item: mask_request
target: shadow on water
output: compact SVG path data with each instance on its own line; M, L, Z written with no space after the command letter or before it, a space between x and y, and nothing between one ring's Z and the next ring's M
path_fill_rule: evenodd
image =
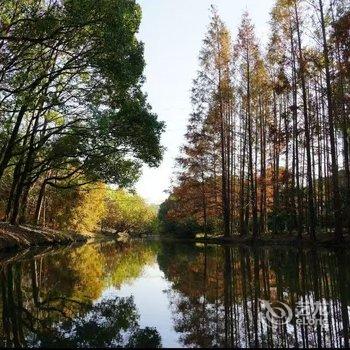
M158 259L160 266L174 285L169 292L174 318L174 327L180 335L181 345L191 347L320 347L349 347L349 306L350 302L349 269L349 253L344 250L327 250L313 249L307 250L276 248L258 248L207 246L198 246L194 249L171 245L163 247Z
M0 346L90 347L105 346L156 347L167 344L167 338L174 334L180 347L349 347L349 307L350 303L349 266L349 252L345 250L266 248L255 248L173 243L138 243L130 244L111 243L91 244L68 248L32 250L0 258L1 297L0 302ZM147 292L147 284L159 288L153 277L143 273L147 265L159 272L162 282L159 287L166 296L167 306L150 297L151 309L160 309L152 317L159 317L158 324L167 323L168 333L153 326L140 322L145 311L133 297ZM127 285L130 293L126 296L117 292ZM170 308L169 320L165 316Z

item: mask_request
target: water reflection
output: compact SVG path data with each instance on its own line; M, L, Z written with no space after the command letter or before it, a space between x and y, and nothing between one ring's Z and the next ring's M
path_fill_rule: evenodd
M343 250L332 251L322 250L300 250L276 248L266 249L257 249L222 247L197 247L196 252L181 246L164 247L159 257L159 263L173 283L173 288L169 291L174 317L174 327L180 334L181 343L185 346L212 347L349 347L349 298L350 294L349 283L349 253ZM288 324L268 324L264 318L264 309L261 300L268 300L273 307L283 302L291 308L293 317ZM326 325L314 324L298 324L297 319L300 305L314 305L320 301L325 308ZM315 313L314 318L319 318L320 314Z
M0 347L16 346L75 347L121 346L136 347L184 346L189 347L349 347L349 307L350 303L349 272L349 252L345 250L266 248L228 247L166 243L135 243L131 244L105 243L43 252L4 259L0 263L1 300L0 305ZM325 324L299 324L298 314L300 305L316 305L319 301L324 308L324 315L320 311L314 315L316 320L325 317ZM266 300L275 312L283 301L291 310L292 316L288 323L268 324L265 317L268 310L262 300ZM152 272L153 276L145 274L146 269Z
M10 264L4 263L1 267L1 305L2 321L0 330L2 337L0 346L5 347L39 346L48 347L98 347L102 346L153 347L161 347L161 339L156 329L150 327L140 328L138 321L139 315L132 296L121 298L115 296L111 298L94 302L101 294L102 290L114 282L118 284L123 277L127 281L131 275L135 278L141 273L142 267L156 257L150 248L137 245L132 246L109 244L99 246L87 245L77 249L62 251L58 254L51 254L18 261Z

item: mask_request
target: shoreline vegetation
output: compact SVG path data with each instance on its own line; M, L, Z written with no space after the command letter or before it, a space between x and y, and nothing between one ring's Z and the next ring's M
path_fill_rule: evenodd
M118 232L111 233L107 231L96 233L84 234L72 231L59 231L41 227L13 225L5 222L0 222L0 253L3 254L9 251L16 251L21 252L27 249L43 248L49 248L55 246L66 246L106 240L115 240L122 239L123 241L131 239L145 239L177 242L184 243L217 244L224 245L265 246L311 247L317 246L327 248L350 245L350 235L344 235L342 240L339 240L335 237L325 233L317 235L317 240L312 240L306 233L300 237L297 233L289 235L265 235L257 239L251 236L243 236L235 235L230 237L218 236L205 237L203 234L199 234L195 237L178 237L171 235L159 234L161 233L144 235L137 237L122 232L120 237Z
M156 232L157 228L156 207L148 204L140 197L123 190L113 190L105 186L100 185L89 188L82 187L70 201L70 206L63 206L62 200L66 197L64 193L51 193L50 198L57 203L57 197L62 205L47 206L46 211L47 218L38 225L32 222L14 225L5 221L0 222L0 250L15 248L24 248L32 246L67 244L74 242L86 242L90 240L110 239L112 238L126 240L130 237L137 237L150 232Z

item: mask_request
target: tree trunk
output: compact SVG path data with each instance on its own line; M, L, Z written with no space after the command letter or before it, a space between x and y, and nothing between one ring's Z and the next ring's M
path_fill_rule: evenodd
M2 155L0 165L0 180L11 158L13 149L16 143L16 140L22 120L27 109L27 105L23 105L20 110L17 117L15 125L13 129L9 140L3 154Z
M308 111L307 100L306 84L305 79L305 64L302 51L301 39L299 22L299 18L296 0L295 0L294 5L296 20L296 28L297 32L299 53L300 69L302 91L303 105L304 124L305 132L305 137L307 164L307 174L308 196L308 212L309 216L308 225L308 231L311 239L315 240L316 238L315 230L316 222L315 218L314 195L312 172L311 145L310 140L310 131Z
M328 48L326 36L324 15L323 10L323 5L322 0L319 0L321 23L323 43L323 55L325 64L326 78L328 112L329 132L331 152L332 181L333 191L333 205L335 225L335 234L338 240L342 238L342 229L341 224L342 220L341 211L339 189L338 168L336 151L335 130L334 125L333 106L331 85L330 66Z

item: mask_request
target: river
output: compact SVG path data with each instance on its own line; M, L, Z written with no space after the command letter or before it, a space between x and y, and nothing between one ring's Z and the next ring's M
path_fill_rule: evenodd
M114 347L118 346L143 347L339 347L349 346L350 264L350 254L348 250L306 249L290 249L279 247L250 248L242 246L223 246L155 241L126 243L109 242L71 247L33 250L1 258L1 318L0 322L1 346L56 347Z

